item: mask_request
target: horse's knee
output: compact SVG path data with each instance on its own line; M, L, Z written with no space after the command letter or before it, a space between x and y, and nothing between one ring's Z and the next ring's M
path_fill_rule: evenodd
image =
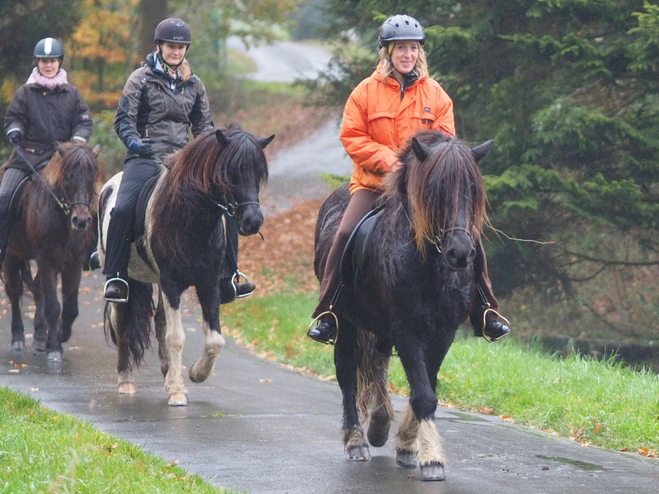
M432 393L421 393L410 398L410 405L419 421L433 419L438 403L436 395Z

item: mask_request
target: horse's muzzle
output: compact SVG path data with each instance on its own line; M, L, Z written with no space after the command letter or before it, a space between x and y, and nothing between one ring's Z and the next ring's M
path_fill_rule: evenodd
M461 271L467 269L474 261L476 254L476 249L472 237L466 233L462 233L449 236L445 239L444 256L448 268L454 271Z
M245 207L243 211L238 216L239 231L241 235L246 236L257 234L264 221L264 217L260 209L259 205L250 205Z
M71 224L72 229L81 231L87 229L92 221L92 217L88 210L85 214L78 214L74 211L73 211L70 218Z

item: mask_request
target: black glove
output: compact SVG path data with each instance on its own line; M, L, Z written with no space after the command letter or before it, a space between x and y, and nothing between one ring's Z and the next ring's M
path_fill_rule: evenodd
M131 142L129 146L129 149L138 155L142 157L146 157L147 158L152 157L155 153L153 148L150 143L144 143L142 140L138 139Z
M13 130L15 131L11 131L8 135L8 139L10 143L14 146L16 146L20 143L21 137L21 132L17 130Z

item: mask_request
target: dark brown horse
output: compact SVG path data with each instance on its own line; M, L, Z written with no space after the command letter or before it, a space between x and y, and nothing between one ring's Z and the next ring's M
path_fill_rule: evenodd
M393 413L387 389L389 360L395 348L410 384L411 396L396 436L397 463L404 467L420 467L424 480L443 480L445 459L435 422L437 373L460 325L469 314L475 295L475 237L480 235L485 216L485 190L477 162L490 149L491 141L471 150L461 141L438 131L421 131L401 155L404 166L389 178L388 189L376 204L380 211L369 234L359 243L358 275L347 278L343 269L343 288L335 305L338 318L338 332L334 354L337 379L343 394L343 439L349 457L354 460L370 460L369 444L379 447L387 441ZM315 270L319 280L323 277L326 257L349 197L345 189L339 189L323 203L317 222ZM369 422L367 443L359 417Z
M251 235L258 232L264 219L259 204L259 190L269 174L263 150L274 136L260 140L235 125L223 131L218 130L200 136L173 156L162 169L147 203L142 232L134 242L128 267L129 298L126 303L109 303L106 312L106 325L118 350L118 392L132 395L136 390L131 367L140 363L150 340L150 322L154 319L160 359L170 406L184 406L188 404L187 390L182 377L182 355L185 337L180 314L181 295L189 287L194 287L201 306L204 323L205 339L203 354L189 370L189 377L194 382L202 382L209 376L224 345L224 339L220 330L220 279L231 254L227 252L225 220L227 215L235 216L241 235ZM99 251L104 258L104 248L110 213L116 200L120 176L114 176L103 188L100 199L99 224L101 228ZM159 287L157 309L153 311L152 288L155 284Z
M97 162L98 149L93 149L86 144L72 142L57 145L57 149L48 163L40 172L40 177L34 177L26 183L18 217L13 223L3 268L6 292L11 304L12 349L18 351L25 350L25 337L20 305L25 280L33 292L36 308L34 323L34 349L38 352L45 352L49 360L62 360L63 344L69 340L72 330L72 325L78 314L78 294L83 264L94 239L92 224L96 211L96 194L99 177ZM32 281L29 260L36 260L37 274ZM57 286L59 276L61 280L62 305L58 300Z

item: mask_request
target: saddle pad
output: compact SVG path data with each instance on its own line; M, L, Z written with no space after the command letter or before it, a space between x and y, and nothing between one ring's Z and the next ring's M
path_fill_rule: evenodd
M346 283L351 282L357 278L362 261L365 245L380 217L382 212L382 208L375 208L368 212L360 221L355 228L350 236L342 255L340 269L342 283Z

